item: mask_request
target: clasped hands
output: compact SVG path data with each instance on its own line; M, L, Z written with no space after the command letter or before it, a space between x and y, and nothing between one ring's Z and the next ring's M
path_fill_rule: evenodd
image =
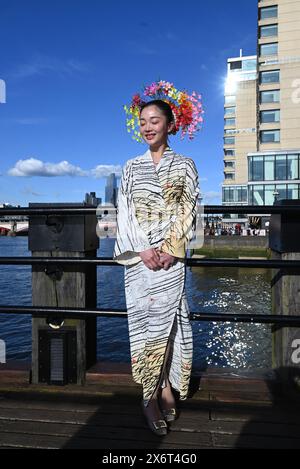
M158 248L151 248L146 250L138 253L146 266L150 269L156 271L161 269L168 270L170 266L176 262L177 258L169 254L162 251Z

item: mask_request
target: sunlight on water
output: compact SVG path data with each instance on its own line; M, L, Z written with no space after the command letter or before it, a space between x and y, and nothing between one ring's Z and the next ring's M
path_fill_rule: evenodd
M271 303L270 273L264 269L211 268L187 268L186 287L188 302L191 311L234 313L251 312L259 314L271 312ZM271 329L268 325L222 323L192 321L194 344L193 369L197 370L210 366L229 367L237 369L266 368L271 366ZM97 335L98 359L104 361L130 362L130 355L127 320L120 318L99 318ZM5 340L7 347L7 359L30 360L31 352L31 317L23 315L6 315L0 314L0 339ZM20 305L31 305L31 266L0 266L0 282L1 304ZM126 309L122 266L114 267L105 266L97 269L97 288L98 302L97 307ZM27 237L0 237L0 256L29 256ZM113 240L102 240L98 255L107 257L112 255Z
M226 270L228 277L224 276L224 269L220 268L209 269L193 268L191 283L194 292L192 302L192 310L206 311L220 313L242 313L269 314L271 310L271 299L270 272L262 269L244 269L230 268ZM271 366L271 326L262 324L231 323L212 322L206 323L202 322L198 327L194 324L194 333L195 341L200 341L203 354L199 353L199 349L195 348L195 367L211 365L222 367L228 367L240 369L257 368L267 368Z

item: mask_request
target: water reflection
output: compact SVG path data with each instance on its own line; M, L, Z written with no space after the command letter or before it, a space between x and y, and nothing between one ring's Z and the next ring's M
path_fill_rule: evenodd
M205 269L200 267L189 269L187 286L193 294L188 297L191 310L196 311L222 313L244 313L269 314L271 310L271 272L267 269L226 268L216 267ZM222 367L230 367L239 369L266 368L271 366L271 331L269 325L222 322L193 322L194 340L199 346L194 348L194 368L199 369L211 365Z
M187 267L186 288L190 311L216 312L225 314L229 312L267 314L271 312L271 271L267 269L226 268L218 267L204 268L200 267L192 268ZM231 367L237 369L266 368L271 366L271 333L269 325L223 323L215 322L193 321L194 348L193 365L194 370L200 370L208 366ZM98 359L104 361L130 362L130 358L127 320L120 318L99 318L97 335ZM30 359L31 349L31 318L27 316L0 314L0 338L7 341L7 359ZM0 288L2 304L31 305L31 266L0 266ZM123 266L113 267L106 266L97 268L97 283L98 307L109 309L114 308L125 309ZM29 256L27 237L18 238L2 237L0 241L0 256ZM113 240L102 240L97 256L106 257L112 256Z

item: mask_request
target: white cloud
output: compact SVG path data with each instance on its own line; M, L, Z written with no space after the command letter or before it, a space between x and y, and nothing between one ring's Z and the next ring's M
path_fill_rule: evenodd
M72 165L67 161L62 161L58 163L45 163L40 160L33 158L29 158L25 160L19 160L13 168L9 169L8 175L13 176L23 177L34 176L51 177L60 176L84 176L88 175L88 171L83 171L80 167Z
M10 176L19 177L30 177L34 176L47 177L70 176L89 176L98 179L106 177L113 173L117 176L121 176L122 170L122 165L98 165L94 168L90 170L85 170L77 166L75 166L65 160L58 163L54 163L44 162L35 158L29 158L22 160L18 160L14 166L8 170L7 174Z

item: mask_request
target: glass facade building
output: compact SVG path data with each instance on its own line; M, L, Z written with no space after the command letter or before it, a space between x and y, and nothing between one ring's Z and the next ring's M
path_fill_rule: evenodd
M257 0L258 10L257 39L256 49L257 56L243 57L240 50L240 57L228 58L227 63L227 77L225 89L224 112L224 138L223 143L224 177L222 191L222 202L226 205L235 204L248 205L272 205L274 200L287 199L300 199L300 98L299 87L300 65L300 15L299 0Z
M251 205L273 205L275 198L278 200L283 199L300 199L300 176L299 172L300 158L300 152L273 152L264 154L250 154L248 157L248 168L249 172L248 177L248 203Z

